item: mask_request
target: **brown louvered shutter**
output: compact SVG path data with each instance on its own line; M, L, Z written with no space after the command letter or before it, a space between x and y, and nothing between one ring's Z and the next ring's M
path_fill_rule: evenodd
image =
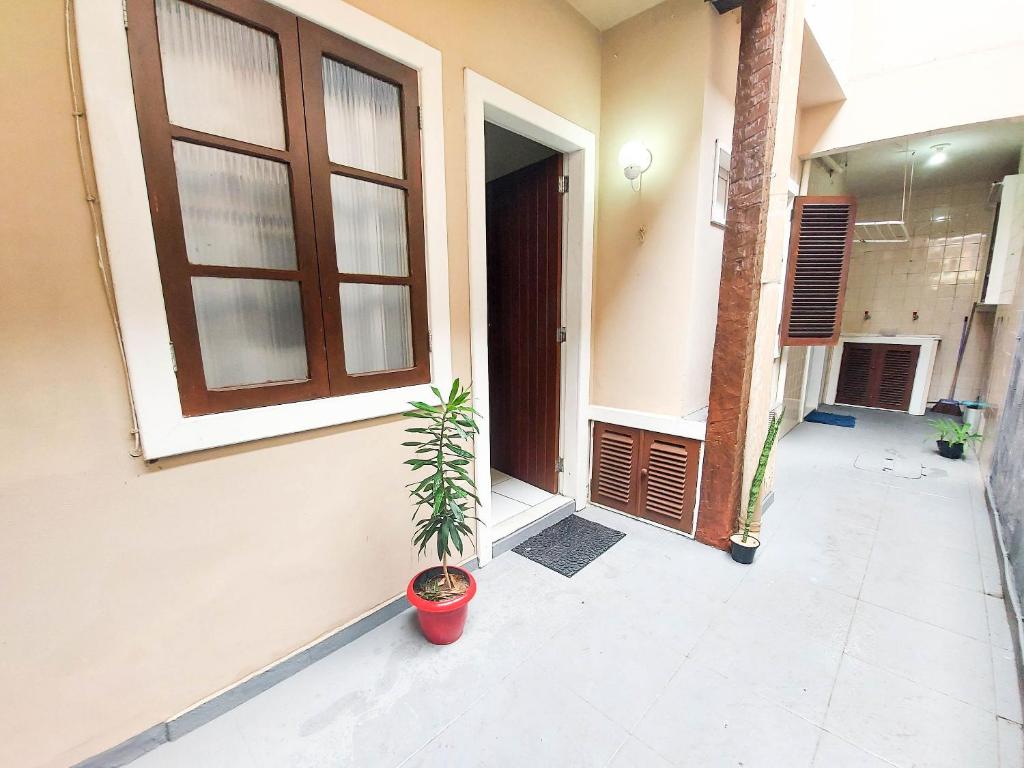
M835 399L837 403L864 406L870 405L871 377L874 352L874 345L853 343L845 343L842 348L842 355Z
M874 405L881 408L895 410L907 410L909 407L920 347L913 345L879 345L878 355L881 359L879 381Z
M839 339L846 279L851 251L856 209L856 199L848 196L828 196L824 197L799 197L795 199L791 232L781 331L783 345L834 346Z
M699 461L699 442L680 437L644 432L640 455L639 508L636 515L657 523L688 532L692 531L696 492L696 484Z
M591 492L591 500L595 503L624 512L635 513L637 505L637 491L641 437L641 430L602 423L594 423Z

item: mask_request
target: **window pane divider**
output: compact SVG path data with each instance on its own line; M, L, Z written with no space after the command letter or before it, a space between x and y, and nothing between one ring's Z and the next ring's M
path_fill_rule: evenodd
M246 142L179 126L169 123L169 130L171 138L205 146L232 151L261 158L283 162L292 162L293 152Z
M353 283L408 286L412 283L412 278L408 276L380 275L356 273L338 273L338 281L344 283Z
M410 185L406 179L394 177L336 163L330 162L329 164L331 173L340 175L408 191Z
M196 264L189 263L189 271L191 276L204 277L213 277L280 280L287 281L302 281L303 273L299 270L271 269L266 268Z

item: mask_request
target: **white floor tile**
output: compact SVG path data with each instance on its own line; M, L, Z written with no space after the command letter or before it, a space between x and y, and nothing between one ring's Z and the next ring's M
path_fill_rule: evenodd
M928 766L932 768L995 768L998 764L998 744L995 718L992 714L846 655L843 660L826 720L826 729L866 751L900 766Z
M524 504L528 507L539 504L555 495L547 491L536 487L516 478L508 477L492 485L492 491L505 497Z
M634 731L634 735L661 755L671 759L676 766L708 768L734 768L741 765L747 768L806 768L811 765L819 733L817 727L779 706L749 692L742 668L730 679L689 659L683 666Z
M518 514L525 511L530 507L526 504L496 493L492 488L491 502L492 525L496 525L504 521L514 517Z
M634 737L630 735L607 768L672 768L672 764L667 760L663 758Z
M860 603L852 624L846 652L856 658L991 712L995 712L995 705L990 646L985 643L870 604Z

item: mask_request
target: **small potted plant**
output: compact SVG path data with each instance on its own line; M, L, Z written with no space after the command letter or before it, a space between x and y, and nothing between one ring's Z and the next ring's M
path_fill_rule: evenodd
M468 390L456 379L447 398L443 397L438 389L432 388L439 402L436 406L421 402L410 403L413 409L403 415L418 422L405 430L416 438L401 445L414 449L414 457L405 462L417 473L427 473L408 485L414 504L413 519L415 523L413 541L422 556L433 541L440 565L425 569L412 578L407 588L407 598L417 610L419 625L426 639L435 644L449 644L458 640L464 630L469 604L476 592L476 583L469 571L448 564L454 549L461 557L465 540L472 540L473 532L467 521L478 519L471 514L472 503L479 500L474 492L475 484L467 470L474 456L466 446L478 432Z
M750 534L751 529L758 503L768 461L780 427L783 410L777 414L771 413L768 430L751 485L746 513L742 519L740 531L730 536L730 550L733 560L742 564L751 564L753 560L760 543L758 539Z
M951 459L962 459L965 445L977 443L982 439L982 435L974 431L970 424L960 424L951 419L941 419L929 421L935 430L935 436L939 452L943 457Z

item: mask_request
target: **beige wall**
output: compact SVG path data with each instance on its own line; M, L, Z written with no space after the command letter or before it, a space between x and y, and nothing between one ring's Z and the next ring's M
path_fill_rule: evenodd
M979 299L992 231L994 209L987 204L991 186L985 182L950 187L914 190L907 219L911 242L899 244L855 244L849 272L842 327L844 333L941 335L941 339L927 398L932 401L949 396L964 319L970 315L972 304ZM986 379L984 368L992 320L991 313L977 313L958 380L956 396L963 399L977 398ZM858 220L899 219L901 194L859 197ZM870 311L870 320L864 320L864 310ZM913 320L913 312L918 311L919 319Z
M739 30L737 13L720 16L703 0L670 0L605 32L603 43L598 242L594 310L592 397L594 404L682 416L707 405L721 253L721 231L710 225L710 187L715 137L730 143ZM653 152L653 166L644 176L640 193L632 190L616 160L622 144L634 138L643 141ZM642 243L637 234L642 227L647 232Z
M55 0L3 4L0 19L2 69L0 132L4 139L6 182L0 207L0 323L4 330L0 350L3 458L0 462L0 628L0 766L64 766L110 747L365 613L403 590L407 579L420 566L411 548L399 420L384 419L147 464L128 456L128 412L117 350L92 247L92 236L76 159L64 51L63 4ZM456 372L469 371L463 68L470 67L591 130L598 131L600 114L600 38L592 27L560 0L438 0L428 3L355 0L355 4L440 49L443 55L452 319Z
M911 135L942 128L1024 115L1024 89L1013 85L1012 79L1024 58L1024 4L1017 0L994 0L981 8L958 0L857 0L809 0L808 20L846 95L845 101L808 108L802 114L799 147L802 156L856 146L891 137Z

